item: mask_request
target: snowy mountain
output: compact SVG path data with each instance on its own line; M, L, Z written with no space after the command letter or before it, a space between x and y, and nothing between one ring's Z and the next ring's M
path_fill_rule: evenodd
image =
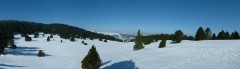
M136 36L125 33L117 33L103 32L96 32L98 33L106 35L114 36L115 38L120 39L124 41L125 41L129 42L131 39L135 39L135 37Z

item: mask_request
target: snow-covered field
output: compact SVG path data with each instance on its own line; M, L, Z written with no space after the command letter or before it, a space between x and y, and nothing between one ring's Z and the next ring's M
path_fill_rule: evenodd
M134 43L133 42L129 43L124 43L112 41L108 41L108 43L102 42L97 39L92 41L93 40L83 40L89 44L85 46L81 43L82 39L76 39L75 43L68 40L60 39L56 34L53 39L49 42L46 40L49 35L45 35L45 37L40 36L39 38L31 38L34 40L30 42L25 42L24 39L19 36L21 35L16 35L15 43L19 48L15 50L7 50L8 55L0 56L0 69L81 69L81 61L85 56L92 45L95 45L100 56L103 62L102 69L132 69L136 68L143 69L240 69L240 40L217 40L195 41L190 41L186 40L179 44L170 44L171 41L167 41L167 48L157 48L160 42L156 42L145 46L145 48L137 51L133 51L133 47ZM48 55L45 57L36 57L38 50L43 50ZM62 44L60 40L64 40Z

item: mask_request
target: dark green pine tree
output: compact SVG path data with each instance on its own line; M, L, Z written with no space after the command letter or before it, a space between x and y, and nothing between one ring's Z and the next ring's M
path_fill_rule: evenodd
M84 45L89 45L86 43L84 43Z
M8 48L15 49L18 47L14 44L14 36L12 32L8 32L7 35L6 40L7 38L8 46L11 46Z
M9 41L10 48L12 49L16 49L18 47L14 44L14 40L13 39Z
M212 40L216 40L217 38L216 34L214 33L212 36Z
M24 32L22 32L21 35L21 37L25 37L27 34Z
M107 39L106 39L103 41L107 43Z
M212 33L210 28L206 28L205 32L205 36L207 40L210 40L212 37Z
M25 37L25 41L32 41L32 38L27 35Z
M236 39L240 39L239 33L235 31L236 33Z
M140 31L139 29L135 40L135 43L133 51L134 50L139 50L144 48L142 38Z
M89 39L93 41L94 38L93 37L89 37Z
M50 41L50 37L48 35L47 40L48 41Z
M200 27L197 31L195 36L196 40L204 40L205 39L205 35L204 31L202 27Z
M45 54L41 49L38 53L38 57L44 57L45 55Z
M53 34L52 35L51 33L50 38L53 38Z
M231 36L233 39L240 39L239 33L236 31L232 33L235 35Z
M39 35L36 31L34 34L34 38L38 38L39 36Z
M4 55L5 53L5 49L7 46L7 37L6 39L7 36L5 32L4 31L0 31L0 55ZM2 28L1 26L0 29Z
M102 41L102 38L99 38L99 41Z
M230 36L230 39L235 39L236 33L234 32L232 32Z
M181 30L177 30L175 33L175 34L172 41L175 43L180 43L182 40L184 35L182 31Z
M166 40L164 39L163 38L159 45L159 48L163 48L166 47Z
M84 44L84 41L82 41L82 44Z
M94 48L94 44L91 49L90 49L88 53L82 61L81 64L82 62L82 68L85 69L100 69L100 67L102 63L102 62L98 53L95 47Z
M223 40L226 39L226 35L224 31L223 29L221 32L220 31L217 37L217 39Z
M71 40L72 42L76 40L75 39L73 36L70 38L70 42Z
M226 39L230 39L230 35L229 32L225 32Z

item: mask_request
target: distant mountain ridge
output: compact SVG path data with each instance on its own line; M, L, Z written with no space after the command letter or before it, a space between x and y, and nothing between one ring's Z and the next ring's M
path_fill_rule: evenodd
M124 41L129 41L135 39L135 37L136 36L125 33L118 33L104 32L96 32L98 33L106 35L109 35L114 37L118 39L120 39Z

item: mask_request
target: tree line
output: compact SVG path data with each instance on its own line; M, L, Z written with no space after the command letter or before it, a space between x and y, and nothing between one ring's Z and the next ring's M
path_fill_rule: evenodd
M55 23L51 24L47 24L32 22L23 21L9 20L2 20L1 22L0 20L0 25L5 27L7 30L7 31L15 33L19 33L24 35L29 34L35 34L37 32L44 32L44 34L58 34L61 38L68 39L73 38L71 37L77 38L87 39L85 38L93 39L100 39L98 38L105 39L115 41L122 41L122 40L115 38L112 36L101 34L96 33L94 32L88 31L84 29L78 27L70 26L65 24Z
M174 33L176 34L159 34L143 36L141 34L139 29L136 37L135 40L135 45L133 46L133 50L137 50L142 49L145 47L142 45L146 45L149 44L153 42L158 42L156 41L161 40L160 45L159 43L159 48L162 48L166 46L166 40L172 40L172 43L179 43L183 40L197 40L195 41L202 40L227 40L240 39L239 33L236 31L235 31L230 34L230 33L226 31L226 32L223 30L218 33L218 34L217 36L214 32L213 34L210 28L206 28L205 30L201 27L200 26L195 35L195 37L191 36L188 36L184 34L181 30L178 30Z

